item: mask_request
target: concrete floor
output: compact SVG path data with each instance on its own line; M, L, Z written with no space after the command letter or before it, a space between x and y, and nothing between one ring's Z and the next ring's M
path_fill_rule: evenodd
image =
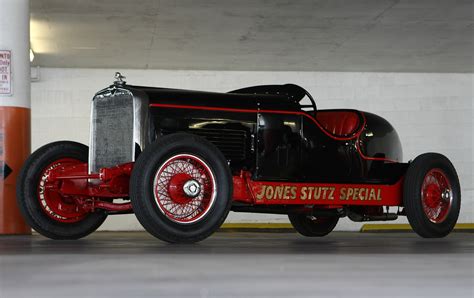
M341 232L335 232L324 238L317 239L305 238L294 233L236 233L220 232L203 242L193 245L170 245L157 240L142 232L116 233L100 232L78 241L54 241L38 236L0 236L0 297L155 297L179 296L194 297L365 297L473 297L474 239L473 234L455 232L446 238L433 240L422 239L410 233L368 234Z

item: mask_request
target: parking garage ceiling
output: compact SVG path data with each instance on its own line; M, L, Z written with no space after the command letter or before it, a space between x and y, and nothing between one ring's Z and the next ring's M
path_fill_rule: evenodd
M473 72L473 1L387 0L268 1L262 0L229 1L215 0L185 1L163 0L69 0L31 0L31 46L36 55L34 64L46 67L73 67L159 69L222 70L260 70L279 71L290 70L313 71L371 71L394 72Z

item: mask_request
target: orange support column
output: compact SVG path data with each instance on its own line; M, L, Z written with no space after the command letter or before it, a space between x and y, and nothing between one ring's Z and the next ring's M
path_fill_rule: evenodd
M17 177L22 166L30 151L30 68L29 53L30 49L29 32L29 0L0 0L0 234L30 234L31 230L22 218L16 203L16 187Z
M30 152L30 109L18 107L0 107L0 234L24 234L31 233L31 229L26 224L20 214L16 202L16 179L21 167L28 156Z

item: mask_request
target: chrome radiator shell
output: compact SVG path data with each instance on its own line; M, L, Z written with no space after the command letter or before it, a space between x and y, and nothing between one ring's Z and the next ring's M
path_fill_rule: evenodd
M148 142L149 126L148 97L144 92L122 88L117 86L112 86L98 92L93 98L91 106L90 138L89 155L89 173L97 173L101 168L108 167L112 167L121 164L135 161L138 153L137 150L143 150Z

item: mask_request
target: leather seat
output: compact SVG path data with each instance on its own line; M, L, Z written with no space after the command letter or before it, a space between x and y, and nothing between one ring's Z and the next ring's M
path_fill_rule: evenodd
M336 136L348 136L356 132L359 127L360 123L360 118L357 112L353 111L346 111L330 110L326 111L322 110L316 111L316 119L321 125L325 129L330 133Z

